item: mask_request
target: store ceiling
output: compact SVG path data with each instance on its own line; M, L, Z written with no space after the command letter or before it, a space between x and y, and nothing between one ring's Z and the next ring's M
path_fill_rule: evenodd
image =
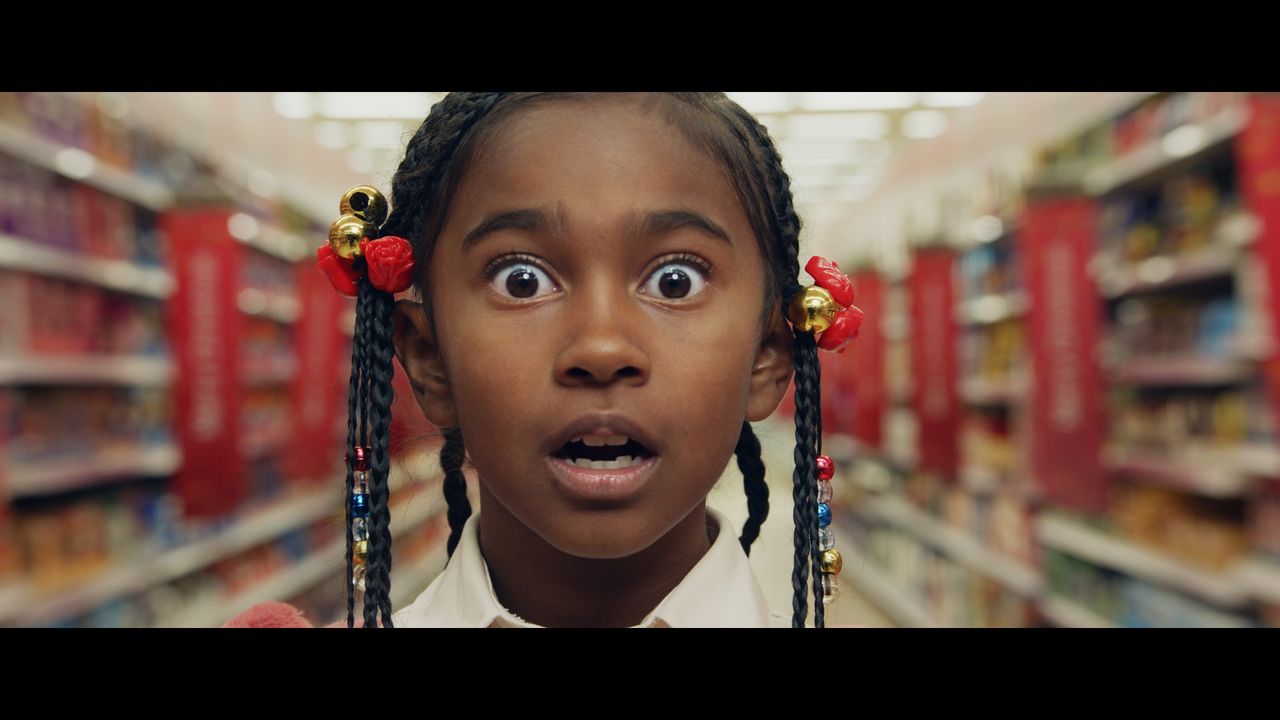
M366 181L385 188L410 135L443 93L129 93L130 108L183 144L214 158L217 163L268 195L279 191L326 223L340 194L353 184ZM954 114L981 101L984 93L754 93L729 93L765 123L783 155L801 211L821 217L835 209L859 203L874 193L901 147L943 135Z

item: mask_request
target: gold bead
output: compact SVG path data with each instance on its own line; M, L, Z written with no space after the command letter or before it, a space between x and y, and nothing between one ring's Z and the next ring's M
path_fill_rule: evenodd
M353 215L376 226L381 226L385 221L388 215L388 206L386 198L376 189L370 186L362 185L351 189L342 198L340 202L340 215Z
M336 254L345 259L351 259L360 254L359 242L365 238L376 238L377 229L373 224L354 215L344 215L332 224L329 231L329 242L330 246Z
M830 326L839 310L838 306L828 291L818 286L809 286L804 291L795 294L791 300L788 312L788 319L800 332L822 333Z
M354 555L359 556L363 556L367 555L368 547L368 540L364 541L354 541L352 546Z
M823 552L821 556L821 568L822 572L837 575L842 571L842 558L839 552L834 547Z

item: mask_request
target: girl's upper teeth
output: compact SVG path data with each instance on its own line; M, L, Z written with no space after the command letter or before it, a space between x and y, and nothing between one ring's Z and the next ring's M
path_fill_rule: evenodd
M596 435L589 435L577 438L576 441L580 441L588 446L625 445L628 441L628 437L624 435L610 435L606 436Z

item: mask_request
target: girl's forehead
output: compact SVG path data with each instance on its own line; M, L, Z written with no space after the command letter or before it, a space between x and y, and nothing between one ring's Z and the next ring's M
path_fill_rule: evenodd
M490 128L463 170L458 189L461 200L541 199L548 202L563 201L555 193L628 195L637 199L649 197L670 202L711 202L739 212L743 211L725 168L656 111L626 98L607 97L598 99L546 101L521 109Z

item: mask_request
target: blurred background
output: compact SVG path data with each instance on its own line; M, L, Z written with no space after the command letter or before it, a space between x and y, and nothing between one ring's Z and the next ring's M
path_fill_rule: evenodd
M822 356L824 451L836 460L834 524L844 562L840 598L828 608L827 622L891 627L1280 627L1280 454L1274 422L1280 399L1277 321L1280 311L1280 95L1244 93L902 93L730 93L765 123L781 151L804 223L801 256L824 255L850 274L868 322L846 352ZM363 182L387 190L407 139L442 93L1 93L0 103L0 626L215 627L257 601L293 602L318 624L345 618L342 471L352 308L312 265L344 191ZM408 386L399 375L393 444L394 604L404 606L425 588L445 564L437 432L405 398ZM750 559L775 610L790 609L790 477L794 408L789 397L773 418L760 424L772 509ZM733 463L709 500L742 526L747 510Z

